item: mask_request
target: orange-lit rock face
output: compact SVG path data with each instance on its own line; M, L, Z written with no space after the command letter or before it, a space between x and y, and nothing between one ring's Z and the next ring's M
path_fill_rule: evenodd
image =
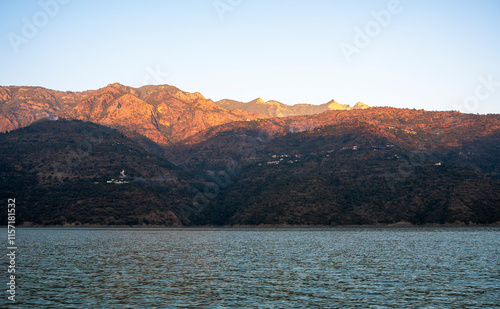
M419 151L427 151L433 147L447 148L456 147L468 142L488 136L497 135L500 129L500 115L477 115L463 114L456 112L431 112L420 110L401 109L384 107L378 107L365 110L360 109L345 111L340 110L334 111L328 111L315 115L265 119L255 122L240 122L230 123L211 128L187 139L183 142L192 144L207 140L223 133L246 132L250 130L257 131L266 136L274 137L285 135L289 133L309 132L317 134L323 126L335 125L339 128L363 127L370 131L373 135L388 139L397 144Z
M363 103L356 104L354 108L331 101L322 105L297 104L291 107L275 101L264 102L261 98L248 103L224 100L215 103L198 93L187 93L169 85L145 86L137 89L117 84L112 84L98 90L82 92L62 92L36 87L0 87L0 131L4 132L29 125L33 122L53 115L65 118L83 120L101 124L116 128L130 136L143 136L162 146L170 145L177 142L192 143L203 140L228 129L252 128L273 136L307 131L326 125L343 125L351 122L364 123L376 130L378 135L387 137L417 149L424 147L429 140L440 145L452 147L477 137L493 134L500 129L499 115L478 116L451 112L428 112L421 110L416 110L389 108L369 108ZM317 114L270 119L266 114L275 114L286 116L312 112ZM251 106L255 107L260 113L248 111Z
M33 122L47 117L58 110L61 100L58 100L57 96L53 96L53 91L38 87L0 87L0 109L1 113L0 122L0 129L4 132L28 125Z
M273 100L265 102L262 98L258 98L246 103L226 99L215 102L215 104L226 109L231 110L239 109L254 113L258 113L263 114L269 117L284 117L304 115L312 115L321 113L328 110L351 110L350 106L346 104L340 104L334 100L332 100L324 104L319 105L307 104L296 104L292 106L281 103ZM370 107L366 105L366 108Z
M201 94L184 92L172 86L165 85L157 86L147 86L136 89L115 83L98 90L75 93L55 91L38 87L0 87L0 102L2 109L0 115L0 130L4 132L28 125L33 122L54 115L66 118L84 120L118 128L125 133L142 135L161 145L167 145L184 139L210 127L234 121L252 120L267 117L239 110L230 111L218 106L211 101L204 98Z
M0 87L0 102L3 103L7 102L11 97L11 93L10 89L4 87Z

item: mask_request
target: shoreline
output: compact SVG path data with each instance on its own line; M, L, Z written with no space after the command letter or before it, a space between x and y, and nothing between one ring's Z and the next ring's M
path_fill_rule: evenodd
M47 225L25 224L16 226L16 228L29 229L41 229L45 228L50 229L250 229L260 229L275 228L296 229L307 228L311 229L338 228L412 228L447 227L453 228L462 227L469 228L480 227L500 227L500 222L489 224L467 224L463 223L447 224L431 224L431 223L419 225L408 223L382 224L360 225L210 225L188 226L166 226L144 225L102 225L96 224L70 225ZM7 228L7 225L0 225L1 228Z

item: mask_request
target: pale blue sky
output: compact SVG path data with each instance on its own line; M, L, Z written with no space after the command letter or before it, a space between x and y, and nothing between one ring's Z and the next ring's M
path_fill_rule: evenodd
M195 0L137 1L51 0L29 1L0 0L0 85L18 85L41 86L53 89L79 91L99 88L114 82L136 87L149 83L166 83L191 92L198 91L212 100L228 98L247 102L260 96L265 100L277 100L287 104L304 103L322 104L332 99L352 105L359 101L375 106L405 107L430 110L459 110L476 113L500 113L500 1L492 0L460 1L400 0L398 6L395 0L346 1L324 0ZM355 44L356 27L368 36L369 44ZM371 13L386 10L391 21L381 23ZM351 45L357 51L347 58L341 49Z

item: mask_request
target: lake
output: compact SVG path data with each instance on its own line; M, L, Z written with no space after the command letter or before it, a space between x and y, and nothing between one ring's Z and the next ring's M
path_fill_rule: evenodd
M336 228L193 228L171 229L45 229L26 228L17 230L16 281L16 302L13 306L5 293L0 302L0 307L25 308L491 308L500 307L500 227L368 227ZM8 261L4 253L1 263L6 270ZM2 279L7 282L7 270Z

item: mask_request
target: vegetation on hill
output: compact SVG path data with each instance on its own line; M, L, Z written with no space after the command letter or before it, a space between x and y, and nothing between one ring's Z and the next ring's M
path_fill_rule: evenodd
M409 222L414 224L435 223L439 224L450 223L475 223L482 224L498 222L500 218L500 180L488 176L469 166L448 165L438 153L416 153L397 146L391 146L390 142L371 133L364 127L343 128L341 133L338 127L328 126L314 134L304 133L277 138L263 148L251 163L244 166L224 192L199 218L199 222L210 222L216 224L256 225L260 224L313 225L382 224Z
M479 115L377 107L366 109L361 102L353 110L330 110L314 115L272 118L239 109L229 110L218 106L198 93L187 93L168 85L134 88L113 84L98 90L78 93L54 91L38 87L0 87L0 130L10 132L0 134L0 181L2 199L15 198L18 223L27 222L38 224L172 225L258 225L262 224L311 225L383 224L403 222L418 224L432 223L487 224L500 222L500 115ZM256 100L251 104L281 107L281 103ZM0 223L5 225L6 217L2 215Z
M179 209L180 203L188 203L192 198L192 188L198 185L189 175L163 158L151 154L116 130L88 122L59 120L37 122L30 126L8 133L0 134L0 180L2 199L15 198L18 223L27 222L38 224L132 224L181 225L187 222ZM3 225L7 218L2 215Z
M314 117L320 118L318 124L331 122L335 119L335 124L315 126L308 130L290 130L291 125L305 124L312 117L263 120L259 122L234 123L212 128L192 138L188 144L171 147L169 154L181 166L193 172L202 174L209 170L220 173L228 173L232 181L197 219L197 223L230 224L327 224L367 224L409 222L414 224L435 223L493 223L499 221L500 189L498 176L500 139L497 115L480 116L446 112L437 113L418 111L371 108L367 113L357 117L348 116L345 112L328 112ZM235 173L230 167L236 163L239 168ZM393 112L391 116L384 115L384 111Z

